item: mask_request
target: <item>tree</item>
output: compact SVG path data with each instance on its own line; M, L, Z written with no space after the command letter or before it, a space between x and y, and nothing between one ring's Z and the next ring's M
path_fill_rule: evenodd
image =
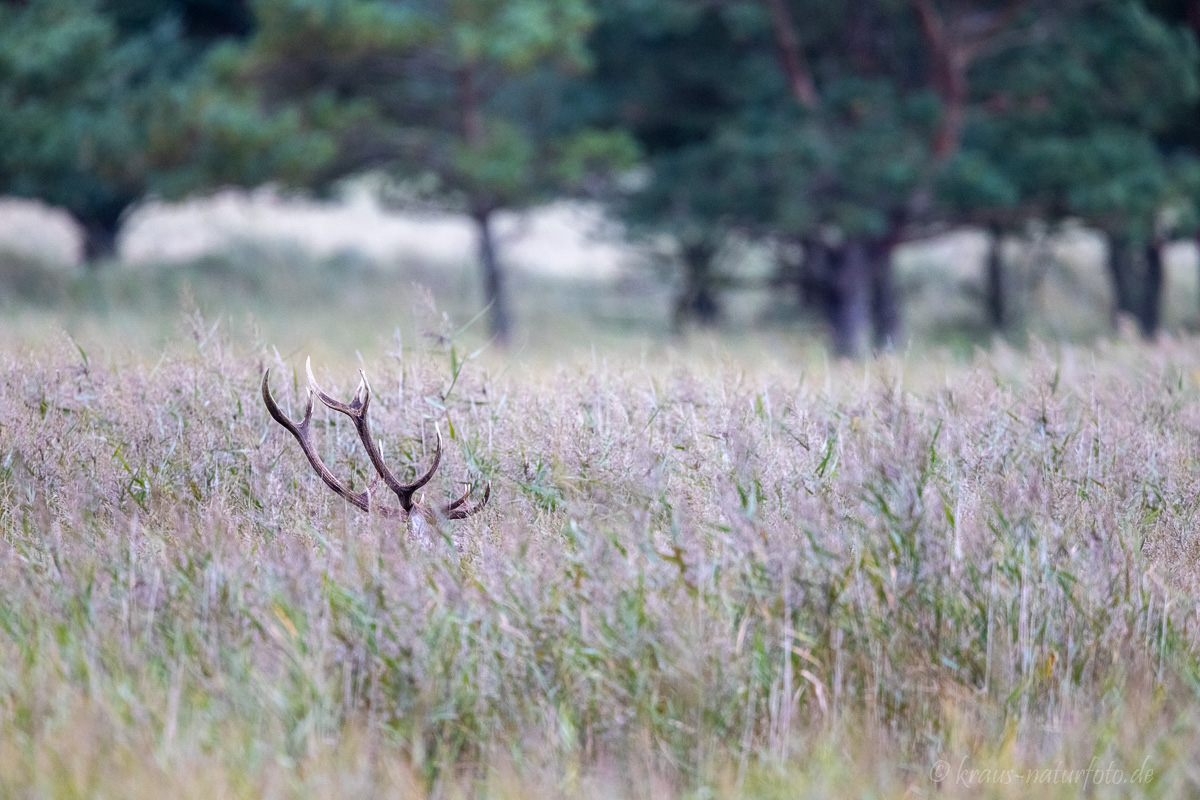
M677 260L681 268L673 318L677 331L689 320L705 325L717 324L722 315L721 295L726 281L716 262L727 234L730 205L753 203L754 193L747 191L756 178L736 151L739 135L727 125L744 101L740 92L753 92L759 81L753 69L758 60L742 58L721 14L701 3L672 2L652 3L624 0L599 6L600 20L590 40L596 67L572 97L571 113L595 125L629 129L644 157L645 177L637 189L623 196L616 209L634 235L656 237L665 232L677 243Z
M476 224L479 257L494 337L504 343L511 336L511 318L493 225L497 210L525 208L569 192L596 188L610 168L632 163L631 143L618 132L584 128L560 112L568 75L588 68L586 37L593 18L587 0L536 0L469 2L446 0L383 2L379 0L262 0L254 5L260 27L241 55L240 77L259 90L268 110L288 109L297 112L308 128L328 134L335 144L335 155L306 174L301 181L320 190L349 175L375 169L400 188L390 196L466 213Z
M712 0L703 3L621 1L607 4L593 43L597 57L592 106L632 130L647 156L647 180L625 205L626 217L646 227L672 232L684 245L730 231L777 242L786 256L779 275L824 309L837 352L853 355L896 339L900 317L890 254L898 243L961 224L982 224L994 232L988 275L989 315L998 327L1005 319L999 242L1031 221L1083 220L1131 244L1114 247L1113 273L1118 300L1151 330L1156 323L1164 208L1171 209L1180 231L1192 220L1195 145L1168 147L1165 132L1195 118L1195 47L1182 22L1200 18L1193 0L1152 0L1175 18L1155 19L1142 4L1120 0L1073 0L1048 6L1021 0L870 0L840 5L799 0ZM730 276L717 274L702 258L688 257L680 308L710 314ZM683 253L714 251L688 246Z
M892 23L895 8L863 15L863 4L835 5L811 2L639 3L609 3L593 41L598 64L594 77L595 112L631 129L647 157L647 180L625 205L625 216L636 224L674 233L686 255L691 242L726 231L782 242L786 251L807 253L787 275L797 275L807 297L820 297L837 352L854 356L869 348L872 330L879 345L896 339L899 321L889 257L907 222L907 209L927 169L936 106L931 95L910 84L911 62L920 42L912 26L902 30L903 48L875 47L875 33ZM699 259L685 259L685 294L707 284L709 296L726 280ZM681 300L678 306L703 311L715 305ZM791 23L804 18L803 30Z
M90 264L113 254L120 221L128 208L150 192L183 193L235 174L229 165L272 164L272 137L287 139L287 120L244 122L237 137L233 120L253 108L215 90L200 68L214 44L248 34L252 22L243 0L25 0L0 0L0 102L6 111L0 118L0 193L37 198L66 209L78 220L85 234L85 255ZM196 160L195 152L210 152L210 158Z
M1193 96L1192 102L1181 105L1169 125L1156 132L1156 141L1171 161L1170 170L1174 192L1166 216L1169 224L1165 237L1190 237L1200 248L1200 96ZM1170 26L1188 31L1194 47L1200 40L1200 0L1146 0L1147 9Z
M1053 224L1076 219L1103 231L1109 239L1108 267L1114 293L1114 314L1131 313L1148 336L1157 329L1163 277L1161 247L1169 232L1163 225L1163 210L1180 204L1191 169L1179 148L1166 147L1161 135L1195 105L1200 85L1194 37L1183 27L1152 15L1139 3L1104 1L1053 16L1038 39L1000 56L976 77L975 109L964 127L962 150L943 175L940 200L964 218L1005 230L1033 217Z

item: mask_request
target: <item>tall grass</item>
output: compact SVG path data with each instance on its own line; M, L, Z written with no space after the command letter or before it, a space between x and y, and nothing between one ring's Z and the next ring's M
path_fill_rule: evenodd
M388 461L413 474L430 458L435 424L448 447L430 496L452 496L465 480L490 479L494 498L483 514L445 526L445 541L421 545L396 525L355 512L323 488L288 435L268 418L256 391L263 369L272 366L276 395L294 414L303 401L299 361L233 344L200 323L195 336L148 363L98 359L64 341L4 351L0 377L0 793L6 796L237 797L289 796L598 797L997 796L1180 796L1200 790L1194 757L1200 750L1197 438L1200 434L1200 359L1195 340L979 357L969 366L890 359L802 375L772 364L683 358L644 364L582 359L549 370L460 358L457 350L407 351L369 360L373 420ZM315 423L326 463L361 487L370 470L348 420L320 411ZM1030 787L997 770L1109 767L1124 770L1121 783L1079 777ZM356 364L316 364L326 390L349 397Z

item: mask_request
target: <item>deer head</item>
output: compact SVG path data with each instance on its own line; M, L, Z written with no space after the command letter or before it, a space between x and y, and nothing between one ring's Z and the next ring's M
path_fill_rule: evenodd
M364 373L360 370L360 383L350 404L342 403L326 393L317 385L311 369L311 362L307 359L308 395L303 419L298 423L286 416L275 401L269 387L269 369L264 372L262 383L262 397L272 418L291 433L299 443L310 464L325 484L339 496L361 510L390 518L399 518L422 530L428 525L435 525L440 520L453 520L466 518L482 509L490 499L490 483L486 485L482 499L473 505L466 505L471 489L452 502L436 507L428 507L416 493L429 482L440 464L442 447L439 430L432 464L425 473L409 484L401 483L383 462L379 448L373 439L367 414L371 396L370 386ZM363 492L355 492L333 475L320 458L312 442L309 428L312 416L314 395L329 408L347 415L352 421L378 476ZM397 496L399 508L374 502L374 491L380 480Z

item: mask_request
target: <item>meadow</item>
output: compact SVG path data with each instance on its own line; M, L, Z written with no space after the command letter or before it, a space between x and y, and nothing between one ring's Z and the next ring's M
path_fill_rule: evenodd
M963 358L928 346L861 363L830 363L817 345L771 338L622 339L621 346L496 349L418 290L354 288L352 264L321 294L319 278L275 282L214 261L165 288L129 275L62 283L30 271L22 303L3 308L0 357L0 795L15 797L823 797L1182 797L1200 792L1200 561L1194 522L1200 502L1200 341L1189 337L979 350ZM488 507L422 543L397 523L361 514L328 492L258 396L264 369L285 411L301 413L307 353L325 390L348 401L363 368L373 384L372 421L387 460L404 478L424 470L439 429L447 448L429 500L491 481ZM350 421L318 407L314 429L325 463L360 489L372 475ZM576 311L549 303L548 323L567 326Z

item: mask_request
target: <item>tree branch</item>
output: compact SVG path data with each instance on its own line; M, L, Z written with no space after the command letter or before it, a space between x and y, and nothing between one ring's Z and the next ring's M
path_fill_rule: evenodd
M973 14L972 22L980 23L974 32L966 31L966 15L959 16L953 23L947 24L938 11L933 0L911 0L912 7L918 18L923 35L930 51L931 69L931 81L943 103L942 120L934 136L932 147L934 154L940 159L948 158L957 150L965 118L969 87L967 77L968 68L990 44L1006 31L1027 5L1028 0L1012 0L1000 10L987 14Z
M931 0L910 0L913 8L917 15L927 42L934 51L939 54L946 50L946 27Z
M779 58L793 96L802 106L809 108L815 105L818 99L815 84L786 5L786 0L765 0L769 11L779 54Z
M963 36L961 47L964 51L963 56L968 63L974 60L979 54L994 38L1003 33L1026 7L1028 0L1012 0L1004 8L992 14L981 30L973 34Z
M965 106L967 98L966 64L956 46L948 27L936 9L932 0L910 0L916 14L930 52L931 74L930 79L942 102L942 116L931 145L934 155L940 160L946 159L957 149L962 126L965 119Z

